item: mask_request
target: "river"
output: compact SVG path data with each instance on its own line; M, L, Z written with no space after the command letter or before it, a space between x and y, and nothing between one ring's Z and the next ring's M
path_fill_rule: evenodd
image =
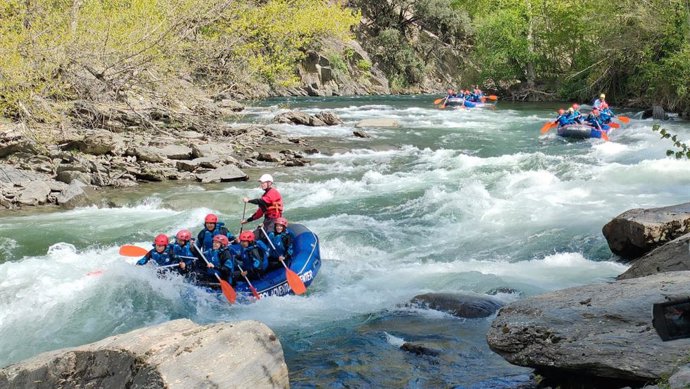
M690 162L664 157L671 144L651 131L651 120L632 119L631 125L612 131L610 143L599 140L567 141L551 133L540 138L538 129L555 115L556 104L499 103L497 109L439 110L432 103L437 96L385 96L375 97L282 99L265 101L249 110L242 120L268 124L276 114L295 107L311 113L329 109L346 121L337 127L306 127L273 124L276 130L304 137L320 152L306 157L313 162L304 168L250 169L251 182L205 185L189 182L158 184L108 192L108 203L76 209L5 213L0 216L0 334L0 367L48 350L83 344L152 324L185 317L199 323L253 319L264 322L276 331L285 351L292 387L406 387L511 388L527 381L531 370L510 365L489 349L484 338L492 319L464 319L404 304L414 295L430 292L458 292L483 294L502 287L517 291L495 295L504 302L565 287L610 281L627 268L612 255L600 230L611 218L630 208L664 206L688 201L690 190ZM305 224L320 236L323 267L305 297L266 298L254 304L233 306L177 279L162 280L117 254L120 244L137 244L147 248L154 234L188 228L196 234L206 213L215 212L237 233L242 210L241 197L261 194L255 177L271 172L286 202L286 218ZM365 129L371 138L352 137L353 124L363 118L395 118L402 124L399 128ZM403 341L418 342L441 352L436 356L419 356L398 350ZM683 139L690 139L690 124L680 121L664 124Z

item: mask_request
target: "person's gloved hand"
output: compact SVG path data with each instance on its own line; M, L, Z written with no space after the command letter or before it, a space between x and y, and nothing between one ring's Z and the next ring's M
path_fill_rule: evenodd
M137 262L136 264L141 266L146 264L147 263L147 259L145 258L143 258L138 261Z

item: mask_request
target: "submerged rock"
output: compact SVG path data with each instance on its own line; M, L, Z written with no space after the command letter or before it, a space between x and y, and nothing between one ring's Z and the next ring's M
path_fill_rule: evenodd
M280 343L273 332L264 324L254 321L248 321L200 326L185 318L115 336L88 345L44 353L25 361L0 369L0 387L5 388L131 388L166 388L170 389L251 387L272 388L289 388L288 372Z
M500 302L488 296L483 296L464 294L436 293L430 293L416 296L411 301L411 303L425 306L431 309L442 311L463 318L478 318L490 316L498 310L503 304Z
M365 119L358 122L355 126L357 128L382 127L400 127L400 123L397 120L388 118L382 118L378 119Z
M646 277L601 284L565 289L511 303L500 310L487 335L488 346L512 364L534 368L542 375L552 377L592 377L640 383L654 381L670 375L679 362L687 358L690 339L680 339L663 342L652 325L652 304L666 302L671 296L690 296L690 272L671 272Z

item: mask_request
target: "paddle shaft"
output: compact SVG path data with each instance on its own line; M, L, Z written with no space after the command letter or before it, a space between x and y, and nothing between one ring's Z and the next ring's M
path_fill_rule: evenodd
M248 203L244 203L243 211L242 216L240 223L240 231L239 233L241 234L243 230L243 223L242 223L245 219L247 204Z
M232 287L228 282L220 278L220 276L214 272L214 275L217 279L221 285L221 289L226 298L228 299L231 304L234 303L236 298L234 289ZM202 251L199 247L195 245L195 247L199 253L201 257L209 267L210 263L206 258ZM228 291L229 295L225 293Z
M241 273L243 277L247 283L253 295L258 299L260 299L260 296L257 291L249 280L247 276L243 274L242 273L244 273L244 271L240 265L238 263L238 269L239 269Z

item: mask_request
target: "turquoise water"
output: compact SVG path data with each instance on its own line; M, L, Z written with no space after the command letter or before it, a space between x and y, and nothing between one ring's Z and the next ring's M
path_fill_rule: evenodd
M430 292L459 292L483 294L497 287L515 288L521 294L498 294L504 302L560 288L610 280L628 268L611 255L600 228L616 215L630 208L663 206L687 201L690 185L690 163L664 157L670 144L651 131L651 121L637 120L610 135L611 142L596 140L569 142L552 133L540 137L539 130L559 106L499 103L497 110L437 110L431 102L439 96L386 97L312 98L264 101L241 120L268 123L277 114L296 107L312 114L329 108L346 122L333 128L272 125L276 131L309 138L309 144L321 152L307 156L313 164L299 168L258 168L246 171L254 179L266 172L273 174L286 203L286 217L305 224L320 236L323 267L306 297L269 298L252 305L231 307L223 300L183 283L180 279L160 280L152 272L131 266L134 260L116 254L121 244L148 245L154 234L188 228L198 232L205 213L215 212L236 232L239 228L244 196L255 197L261 193L256 182L218 184L172 183L106 193L110 204L69 210L3 214L0 218L0 328L4 333L25 335L0 337L0 367L48 350L81 344L174 318L189 318L200 323L252 319L263 321L277 332L284 348L293 387L513 387L528 379L529 369L511 366L489 350L484 337L493 318L464 320L437 312L404 305L413 295ZM402 125L398 128L364 129L372 138L352 137L355 122L367 118L395 118ZM436 357L412 355L397 349L403 341L417 342L439 351ZM665 125L685 139L690 138L690 124L678 121ZM93 270L104 270L100 276L87 275Z

